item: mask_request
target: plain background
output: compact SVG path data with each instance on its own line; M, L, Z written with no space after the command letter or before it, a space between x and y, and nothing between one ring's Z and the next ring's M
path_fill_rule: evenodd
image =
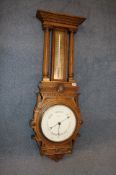
M0 175L78 175L116 175L116 91L115 93L116 85L116 0L0 0ZM42 77L43 41L43 33L40 22L35 17L37 9L41 9L48 10L86 17L87 19L81 26L75 36L75 78L81 88L80 104L82 113L84 120L84 124L81 130L81 136L75 144L73 154L65 156L64 159L57 163L45 157L40 157L37 145L31 138L33 132L29 125L29 120L31 119L36 100L36 93L38 90L37 86Z

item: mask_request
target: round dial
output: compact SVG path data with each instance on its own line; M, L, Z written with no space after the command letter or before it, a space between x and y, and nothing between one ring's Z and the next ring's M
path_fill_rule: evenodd
M64 105L56 105L49 107L44 113L42 117L41 125L41 129L44 136L48 139L55 142L61 142L66 140L71 137L75 130L76 126L76 118L74 112L68 107Z

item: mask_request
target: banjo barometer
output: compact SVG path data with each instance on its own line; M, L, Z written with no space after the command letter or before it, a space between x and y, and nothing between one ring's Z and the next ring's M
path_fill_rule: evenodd
M74 65L74 34L77 30L80 24L84 22L85 18L81 17L62 14L48 12L42 10L38 10L36 16L41 22L44 33L44 45L43 68L43 75L42 80L39 85L39 92L37 95L37 100L36 105L34 111L33 119L31 120L30 124L35 134L33 137L39 145L41 155L45 155L52 159L57 160L61 159L66 154L72 152L72 148L76 138L79 136L80 127L82 123L82 121L78 99L79 93L79 87L76 83L74 79L73 67Z

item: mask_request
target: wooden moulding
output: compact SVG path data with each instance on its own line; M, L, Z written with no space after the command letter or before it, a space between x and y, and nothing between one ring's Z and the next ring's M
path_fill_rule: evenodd
M39 18L42 23L43 28L47 28L46 27L53 29L51 28L62 28L66 29L70 31L74 31L76 32L78 28L78 26L86 20L86 18L82 17L69 15L65 14L55 13L47 11L41 10L37 10L36 17Z

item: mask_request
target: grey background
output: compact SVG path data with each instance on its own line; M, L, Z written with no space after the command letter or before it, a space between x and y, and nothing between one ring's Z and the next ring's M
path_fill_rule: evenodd
M45 0L1 0L0 3L0 175L73 175L116 175L116 95L115 91L116 87L116 14L116 0L110 0ZM41 79L43 52L43 33L41 27L41 23L35 18L36 10L41 9L68 13L74 15L80 15L88 18L87 19L80 28L78 32L75 36L75 78L78 82L81 88L80 104L83 117L85 122L81 130L81 136L75 144L73 154L64 157L64 159L57 163L45 157L41 157L39 154L38 148L35 142L30 139L33 132L29 126L29 120L31 119L36 99L35 93L38 91L38 83Z

